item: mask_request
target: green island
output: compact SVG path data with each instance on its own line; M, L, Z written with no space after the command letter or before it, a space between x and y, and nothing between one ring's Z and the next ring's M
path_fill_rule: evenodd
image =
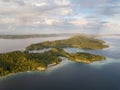
M70 54L66 52L62 49L53 48L49 51L47 51L43 53L30 53L26 51L25 52L17 51L12 52L3 54L0 55L0 76L2 76L12 73L22 72L27 71L46 70L47 68L47 67L58 64L62 61L61 57L65 57L72 61L78 62L89 63L99 60L104 60L105 58L104 56L96 55L85 53L80 52L76 53L70 53Z
M82 48L87 49L91 49L95 50L98 49L102 49L108 47L108 46L103 44L106 42L97 39L85 37L86 36L76 36L69 39L53 41L41 42L43 43L35 44L31 45L26 48L26 51L15 51L7 53L1 54L0 55L0 76L4 76L9 74L21 72L30 71L41 71L45 70L51 66L59 64L62 60L61 56L62 57L68 58L67 59L75 62L84 63L88 64L94 62L94 61L105 60L106 58L104 56L91 54L89 53L80 52L74 53L69 53L64 50L64 48L69 47ZM51 48L51 50L43 52L44 53L33 53L29 51L31 50L36 50L43 49L45 48ZM85 45L86 44L88 45Z
M63 40L50 41L46 41L41 43L33 44L27 47L26 46L26 50L37 50L47 48L69 48L67 47L71 48L75 48L86 49L98 50L103 49L109 47L109 46L104 44L105 42L101 40L96 39L93 37L89 37L80 35L76 35L78 36L75 36L71 38Z

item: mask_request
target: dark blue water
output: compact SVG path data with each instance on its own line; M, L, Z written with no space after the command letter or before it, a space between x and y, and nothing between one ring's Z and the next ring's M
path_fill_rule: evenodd
M119 39L120 41L120 37L115 37L117 38L112 37L110 38L101 38L104 40L110 45L110 48L104 50L94 51L87 51L89 52L103 55L107 57L107 60L100 61L89 64L83 64L72 62L69 61L65 59L62 63L54 67L49 68L47 71L43 72L27 72L21 73L14 75L7 76L0 79L0 90L52 90L50 89L55 90L120 90L120 48L120 44ZM78 50L70 49L69 48L69 52L74 52Z

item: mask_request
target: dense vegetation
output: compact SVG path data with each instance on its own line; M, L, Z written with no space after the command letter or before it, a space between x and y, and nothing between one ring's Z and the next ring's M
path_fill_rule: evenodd
M73 61L85 63L91 63L95 61L104 60L106 59L104 56L96 55L88 53L80 52L76 53L69 54L68 58Z
M75 36L71 38L63 40L49 41L44 42L35 44L33 44L27 47L26 50L37 50L45 48L65 48L70 47L77 48L90 49L94 49L94 50L106 48L109 46L104 44L105 42L101 40L96 39L92 37L81 36L79 35L77 36Z
M0 57L0 74L1 76L6 75L10 73L14 73L19 72L31 70L37 70L39 68L46 68L47 66L48 65L53 63L57 63L56 64L60 62L61 60L60 56L59 58L60 55L53 50L50 51L42 53L34 53L24 52L16 51L4 54L1 54Z
M88 63L89 61L89 63L97 60L101 60L105 59L105 57L97 55L90 54L86 53L70 53L72 54L65 52L63 49L53 48L49 51L47 51L43 53L30 53L26 51L25 52L17 51L12 52L4 54L1 54L0 57L0 76L2 76L12 73L14 73L26 71L32 70L30 71L39 70L44 70L51 64L57 64L61 62L61 58L59 57L65 57L72 61L81 62Z

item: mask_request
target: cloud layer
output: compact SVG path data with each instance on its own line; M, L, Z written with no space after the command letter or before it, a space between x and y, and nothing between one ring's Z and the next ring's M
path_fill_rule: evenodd
M71 32L88 33L120 33L120 26L119 22L120 18L119 17L120 13L119 8L120 10L120 1L118 0L0 0L0 32L7 33L24 33L63 33Z

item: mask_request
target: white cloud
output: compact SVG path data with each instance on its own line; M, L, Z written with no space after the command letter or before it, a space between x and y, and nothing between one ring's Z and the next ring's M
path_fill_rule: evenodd
M58 18L54 18L48 19L50 18L45 18L44 22L42 23L48 25L58 24L63 23L61 22L63 21Z
M15 18L2 18L0 21L1 23L6 24L18 24L19 20Z
M31 4L37 6L41 7L47 5L47 3L45 2L41 2L43 3L33 3Z
M73 10L72 12L72 9L68 8L64 8L66 9L61 9L61 14L64 15L72 14Z
M73 20L68 23L70 23L77 26L83 26L88 24L88 21L85 19L81 19L79 20Z
M53 0L55 4L60 5L70 5L70 1L68 0Z
M0 21L0 23L5 24L14 24L12 23L19 25L39 25L41 24L52 25L56 23L60 23L62 21L60 17L67 15L71 13L72 13L72 9L68 6L64 6L70 4L69 0L52 0L54 1L50 0L23 0L21 1L25 3L24 4L23 6L19 6L18 3L19 3L18 1L20 0L17 0L17 2L16 4L16 0L7 0L5 1L0 1L0 6L1 4L0 9L1 7L0 15L4 17L0 17L1 20ZM6 6L9 5L9 7Z
M116 32L120 33L119 26L119 14L118 16L119 10L119 0L75 0L0 0L0 28L7 31L16 27L16 31L17 33L19 28L19 31L21 26L23 31L25 30L23 29L29 28L28 31L28 33L30 29L35 30L37 29L38 32L39 28L41 28L43 30L49 29L54 30L52 29L60 30L55 32L61 32L61 30L70 30L72 32L76 31L81 29L88 32L94 32L98 33L109 32L113 33ZM114 24L111 23L116 22L116 20L118 25ZM7 30L5 27L8 27ZM96 18L93 18L91 17L95 17ZM113 16L114 15L115 15L117 16ZM90 18L86 18L89 17L90 17ZM105 21L106 23L103 22Z
M101 33L108 33L112 34L113 33L117 34L120 33L120 25L115 23L106 23L104 26L104 30L101 30Z

